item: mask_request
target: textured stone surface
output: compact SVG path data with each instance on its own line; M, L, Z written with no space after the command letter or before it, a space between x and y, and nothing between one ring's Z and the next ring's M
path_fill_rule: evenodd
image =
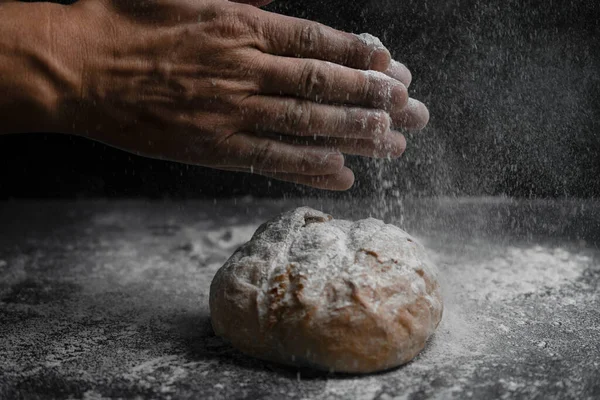
M444 317L435 335L422 354L406 366L380 374L361 377L300 371L254 360L240 354L211 333L208 311L208 290L212 276L238 245L246 241L261 222L284 210L306 204L344 218L365 218L366 206L342 203L328 204L318 201L257 202L250 199L218 203L206 202L74 202L0 203L0 398L249 398L293 398L340 399L352 397L370 399L471 398L599 398L600 384L600 202L515 202L500 199L414 200L388 208L383 216L419 238L429 249L440 270L446 305Z

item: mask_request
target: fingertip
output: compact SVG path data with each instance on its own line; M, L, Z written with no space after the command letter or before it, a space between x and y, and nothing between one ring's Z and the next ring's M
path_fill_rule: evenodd
M391 95L392 107L394 109L404 109L408 105L409 101L409 96L407 87L403 83L399 83L393 86Z
M407 105L407 112L414 116L414 125L409 128L415 130L422 130L428 124L430 117L429 111L425 105L419 101L415 99L409 98Z
M350 189L353 185L355 181L354 173L349 168L345 167L342 170L334 174L315 176L309 177L301 176L297 176L292 179L292 181L319 189L337 191L344 191Z
M369 64L369 69L381 72L383 72L389 69L391 61L391 55L386 48L376 48L378 49L372 50L370 59Z
M378 151L377 152L377 157L386 157L394 159L400 158L406 149L407 145L406 139L404 135L397 131L391 131L390 135L386 137L384 141L382 142Z
M419 130L424 129L427 125L429 121L430 117L430 114L428 108L424 105L422 105L422 113L423 111L422 123L418 128Z
M389 68L386 69L385 74L391 77L400 81L408 88L412 81L412 74L410 70L403 64L397 61L392 59L390 62Z
M407 147L407 142L405 136L399 132L395 131L392 134L396 136L396 145L392 152L393 157L398 158L404 153Z
M369 57L367 69L383 72L389 68L391 60L391 55L387 48L383 44L379 38L368 33L361 33L356 36L366 48Z
M345 162L345 158L343 154L339 152L331 152L325 155L324 162L327 166L327 171L331 173L336 173L343 170Z
M332 190L342 191L349 190L354 184L355 180L355 176L352 170L346 167L344 167L340 172L328 178L329 180L328 184Z
M391 118L387 112L383 111L369 111L366 125L369 131L375 137L380 137L386 135L390 131L392 124Z

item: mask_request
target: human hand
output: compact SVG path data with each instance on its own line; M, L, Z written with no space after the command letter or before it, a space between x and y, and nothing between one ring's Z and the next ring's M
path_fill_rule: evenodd
M389 52L379 45L354 35L337 31L316 23L266 12L254 7L221 0L158 0L150 1L102 0L82 0L69 8L72 24L63 30L73 42L71 74L65 73L65 98L61 99L60 119L72 122L65 129L141 155L228 170L252 172L325 189L343 190L353 185L353 173L345 167L342 153L376 157L398 157L406 147L404 137L391 128L419 128L427 122L427 110L421 103L409 101L406 87L411 75L399 64L390 62Z

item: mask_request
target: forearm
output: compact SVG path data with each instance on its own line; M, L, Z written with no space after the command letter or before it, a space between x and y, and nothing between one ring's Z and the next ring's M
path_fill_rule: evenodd
M77 75L65 60L67 44L63 43L56 37L57 31L66 20L66 6L47 3L32 3L8 2L0 0L0 134L9 133L52 131L62 131L65 124L63 112L61 105L76 85Z

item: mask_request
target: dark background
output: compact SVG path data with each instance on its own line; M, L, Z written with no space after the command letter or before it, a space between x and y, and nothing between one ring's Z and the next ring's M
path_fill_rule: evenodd
M269 10L319 21L337 28L358 33L369 32L381 38L395 58L407 64L413 73L412 95L426 103L431 111L431 122L423 132L408 136L409 147L402 160L389 162L348 157L358 182L350 192L327 196L482 195L504 195L522 197L600 197L600 7L596 0L559 1L555 0L495 0L481 1L437 0L329 0L287 1L281 0L269 6ZM39 197L163 197L210 198L237 195L270 196L293 195L326 195L321 192L245 174L236 174L142 158L85 139L53 134L0 136L0 198Z

